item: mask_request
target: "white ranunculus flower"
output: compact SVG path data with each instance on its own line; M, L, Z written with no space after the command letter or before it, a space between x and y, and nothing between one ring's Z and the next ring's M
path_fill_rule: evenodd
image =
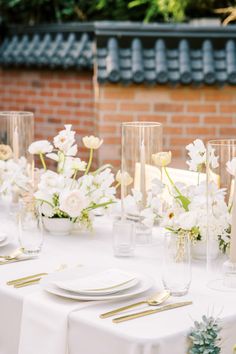
M53 171L49 170L47 170L41 177L40 181L38 185L39 190L44 191L45 191L52 194L58 192L64 188L65 184L65 180L64 176L60 175Z
M54 146L68 156L75 156L77 153L77 145L73 143L75 143L75 131L71 131L71 129L72 125L68 124L69 125L65 125L65 129L59 132L60 133L56 136L54 138L53 143L54 141Z
M41 141L36 141L30 144L28 150L30 154L42 154L51 153L53 151L53 147L49 141L45 140L39 140Z
M121 184L123 182L125 186L127 186L133 183L133 179L128 172L124 171L122 177L121 171L119 170L116 175L116 181Z
M86 147L90 149L97 149L102 145L103 141L103 139L99 139L98 137L92 136L86 136L82 138L83 143L85 146Z
M81 191L77 190L65 190L60 193L59 199L60 209L64 212L68 214L71 218L79 217L82 211L82 210L87 208L89 203L88 198Z
M167 152L161 152L154 154L152 154L152 159L155 165L160 167L164 167L170 164L171 162L172 155L171 151Z
M229 173L234 176L235 176L236 172L236 158L235 156L232 160L227 162L226 164L226 168L228 172Z

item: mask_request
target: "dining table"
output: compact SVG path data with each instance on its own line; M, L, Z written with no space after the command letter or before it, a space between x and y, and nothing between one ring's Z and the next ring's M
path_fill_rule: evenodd
M30 260L0 265L0 354L183 354L188 354L191 343L188 336L195 321L200 321L203 315L219 318L222 354L233 354L233 348L236 343L236 293L232 291L217 291L210 288L207 282L206 261L192 260L192 280L190 288L187 294L181 297L170 297L166 304L181 301L193 301L191 305L157 313L147 316L120 323L114 323L110 317L103 319L99 317L102 313L145 299L152 294L163 290L162 277L162 260L164 249L164 233L160 227L153 227L152 241L146 244L137 244L133 257L115 257L112 248L112 231L113 217L109 215L95 216L93 231L82 231L68 235L53 235L45 232L42 250L38 257ZM152 287L141 294L125 299L94 301L79 301L58 296L45 291L41 283L19 288L7 285L10 280L37 273L46 273L51 274L68 271L75 269L82 272L87 266L96 270L114 268L143 274L153 280ZM0 247L0 255L8 254L18 247L18 229L13 217L2 213L0 220L1 230L5 230L10 236L10 241L6 246ZM146 310L149 306L144 304L138 310Z

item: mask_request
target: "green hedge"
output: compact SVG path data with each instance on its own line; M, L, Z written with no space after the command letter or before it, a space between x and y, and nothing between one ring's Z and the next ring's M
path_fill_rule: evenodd
M214 8L232 6L236 5L236 0L232 1L222 0L0 0L0 6L2 19L7 23L35 24L39 23L52 22L86 21L109 20L128 21L126 20L152 22L156 21L175 22L182 22L191 17L206 16L212 16Z

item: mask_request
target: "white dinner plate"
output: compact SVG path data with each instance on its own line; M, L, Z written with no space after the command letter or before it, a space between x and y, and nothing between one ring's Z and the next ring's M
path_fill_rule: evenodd
M123 299L137 295L142 293L149 289L153 286L154 280L150 277L143 274L139 274L139 282L133 287L122 291L118 293L107 295L99 295L95 296L83 295L78 294L65 290L61 289L54 284L53 282L68 279L75 279L75 278L88 276L94 274L98 272L98 267L94 267L80 266L82 267L63 271L56 273L50 274L46 277L42 279L40 284L44 290L52 294L66 298L78 300L82 301L95 300L110 300Z
M4 232L5 233L1 232L0 235L0 247L6 246L10 241L10 239L8 235Z
M139 281L139 277L137 273L133 273L118 269L111 268L101 272L97 272L89 276L81 277L77 277L73 279L67 280L69 279L53 282L56 286L63 290L69 291L79 295L93 296L98 295L107 295L120 292L135 286Z

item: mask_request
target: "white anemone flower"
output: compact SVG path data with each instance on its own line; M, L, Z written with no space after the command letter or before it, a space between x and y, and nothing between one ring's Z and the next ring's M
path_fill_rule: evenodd
M103 139L97 138L99 137L91 136L86 136L82 138L83 144L84 144L86 148L91 149L98 149L103 143Z
M29 153L32 154L42 154L51 153L53 151L53 147L51 143L49 141L45 140L38 140L40 141L36 141L32 143L31 143L28 149Z

